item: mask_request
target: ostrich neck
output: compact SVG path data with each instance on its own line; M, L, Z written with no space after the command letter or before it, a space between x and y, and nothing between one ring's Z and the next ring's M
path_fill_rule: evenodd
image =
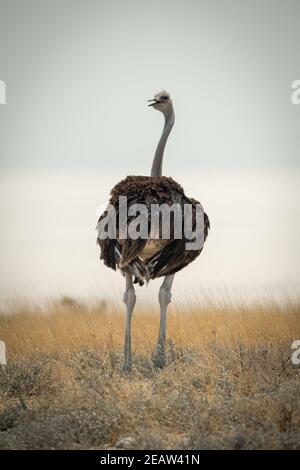
M166 143L169 135L174 124L175 118L173 107L171 107L169 111L164 115L165 119L164 129L158 144L155 154L152 166L151 172L151 176L162 176L162 170L163 156Z

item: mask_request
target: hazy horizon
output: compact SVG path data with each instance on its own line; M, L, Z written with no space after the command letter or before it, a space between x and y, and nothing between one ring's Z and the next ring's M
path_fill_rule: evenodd
M116 181L122 177L120 173L109 172L101 175L91 171L55 172L21 172L10 171L2 173L0 192L2 227L0 238L2 261L0 281L0 297L2 301L12 300L54 298L65 295L83 299L100 299L107 298L121 301L124 288L124 279L120 273L107 268L99 258L99 248L96 244L96 227L98 206L107 202L110 189ZM298 298L300 273L298 246L300 227L298 216L300 212L299 182L300 172L239 172L211 171L200 174L174 173L173 177L181 182L189 195L200 199L210 218L211 230L202 254L196 261L176 275L174 285L174 298L178 301L199 298L205 301L209 296L215 299L230 298L236 300L243 298L253 299L262 298L282 299L287 297ZM156 298L160 279L150 282L149 287L137 288L138 300L148 300Z

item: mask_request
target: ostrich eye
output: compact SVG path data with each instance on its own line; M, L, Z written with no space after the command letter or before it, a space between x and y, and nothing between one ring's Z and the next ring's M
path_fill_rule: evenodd
M161 99L166 100L168 99L168 96L164 95L163 96L162 94Z

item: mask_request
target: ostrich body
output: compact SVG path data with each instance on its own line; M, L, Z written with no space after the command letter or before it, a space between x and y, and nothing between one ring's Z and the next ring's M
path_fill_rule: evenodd
M114 270L119 269L126 278L126 289L124 295L124 301L126 308L124 359L124 369L128 371L131 367L131 319L136 299L134 284L138 282L141 286L152 278L165 277L159 290L160 316L160 325L157 346L154 361L158 367L163 367L166 361L165 352L167 307L171 300L171 289L175 273L189 264L201 253L203 246L198 249L190 250L185 249L187 240L184 235L179 239L174 237L174 219L171 223L169 239L164 239L157 234L151 237L151 218L147 221L150 227L148 238L122 238L117 216L116 221L116 237L103 239L99 236L97 240L101 250L100 258L106 265ZM146 206L149 215L153 204L165 205L179 204L183 209L186 204L191 205L193 231L196 225L196 206L199 202L186 196L182 187L170 177L162 176L162 169L163 155L166 142L174 123L175 116L171 99L167 92L163 91L156 95L149 105L163 113L165 120L164 129L156 150L151 171L151 176L128 176L112 189L109 203L118 216L120 208L119 201L121 196L127 196L128 205L135 204L142 204ZM204 231L203 236L205 241L210 227L209 220L204 212ZM107 211L100 216L97 227L99 234L103 228ZM127 226L132 221L133 217L127 216Z

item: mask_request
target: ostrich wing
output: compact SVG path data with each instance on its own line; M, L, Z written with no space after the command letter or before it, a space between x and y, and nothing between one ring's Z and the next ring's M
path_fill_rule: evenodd
M106 229L107 219L109 208L100 216L96 229L98 233L97 239L97 243L100 247L100 257L104 262L105 265L116 271L117 264L120 258L121 248L118 243L117 239L109 238L110 237L104 238L103 234Z
M176 239L172 240L157 254L147 260L147 265L150 272L151 279L176 273L193 261L197 257L199 256L203 248L196 250L186 250L186 243L188 240L184 239ZM204 241L205 241L210 227L210 223L207 214L204 212Z
M101 251L101 258L108 267L113 269L120 268L122 272L130 271L141 284L144 279L154 278L177 272L192 261L200 254L201 250L185 250L185 243L191 240L178 240L171 237L171 240L164 240L157 252L151 254L149 249L144 250L148 241L151 243L148 247L153 247L152 240L148 240L141 238L133 239L130 235L126 238L122 234L118 225L119 215L119 199L122 195L127 197L128 207L132 204L142 204L147 206L149 215L151 204L158 204L165 203L171 206L174 202L183 204L188 203L197 204L196 200L186 197L182 187L171 178L165 177L129 176L121 181L112 189L109 203L116 213L116 224L117 228L115 237L102 239L99 235L105 225L107 210L100 218L97 225L98 233L98 241ZM204 239L206 239L209 228L209 220L205 213ZM126 225L127 229L134 218L127 215ZM149 229L151 223L148 215ZM144 256L149 253L147 258Z
M108 208L100 217L97 226L98 235L97 242L99 244L101 251L100 259L103 259L106 266L110 267L115 271L117 266L121 269L126 268L131 262L136 260L147 243L147 239L138 238L136 239L131 239L128 235L126 239L124 235L120 233L120 228L118 224L119 218L119 208L117 205L114 209L115 212L113 216L116 220L116 233L114 237L110 237L104 238L103 235L107 229L107 223L112 207ZM130 228L130 223L135 219L133 216L128 216L126 224L126 229ZM141 223L148 223L148 220L140 214L139 219ZM146 267L142 270L145 271Z

